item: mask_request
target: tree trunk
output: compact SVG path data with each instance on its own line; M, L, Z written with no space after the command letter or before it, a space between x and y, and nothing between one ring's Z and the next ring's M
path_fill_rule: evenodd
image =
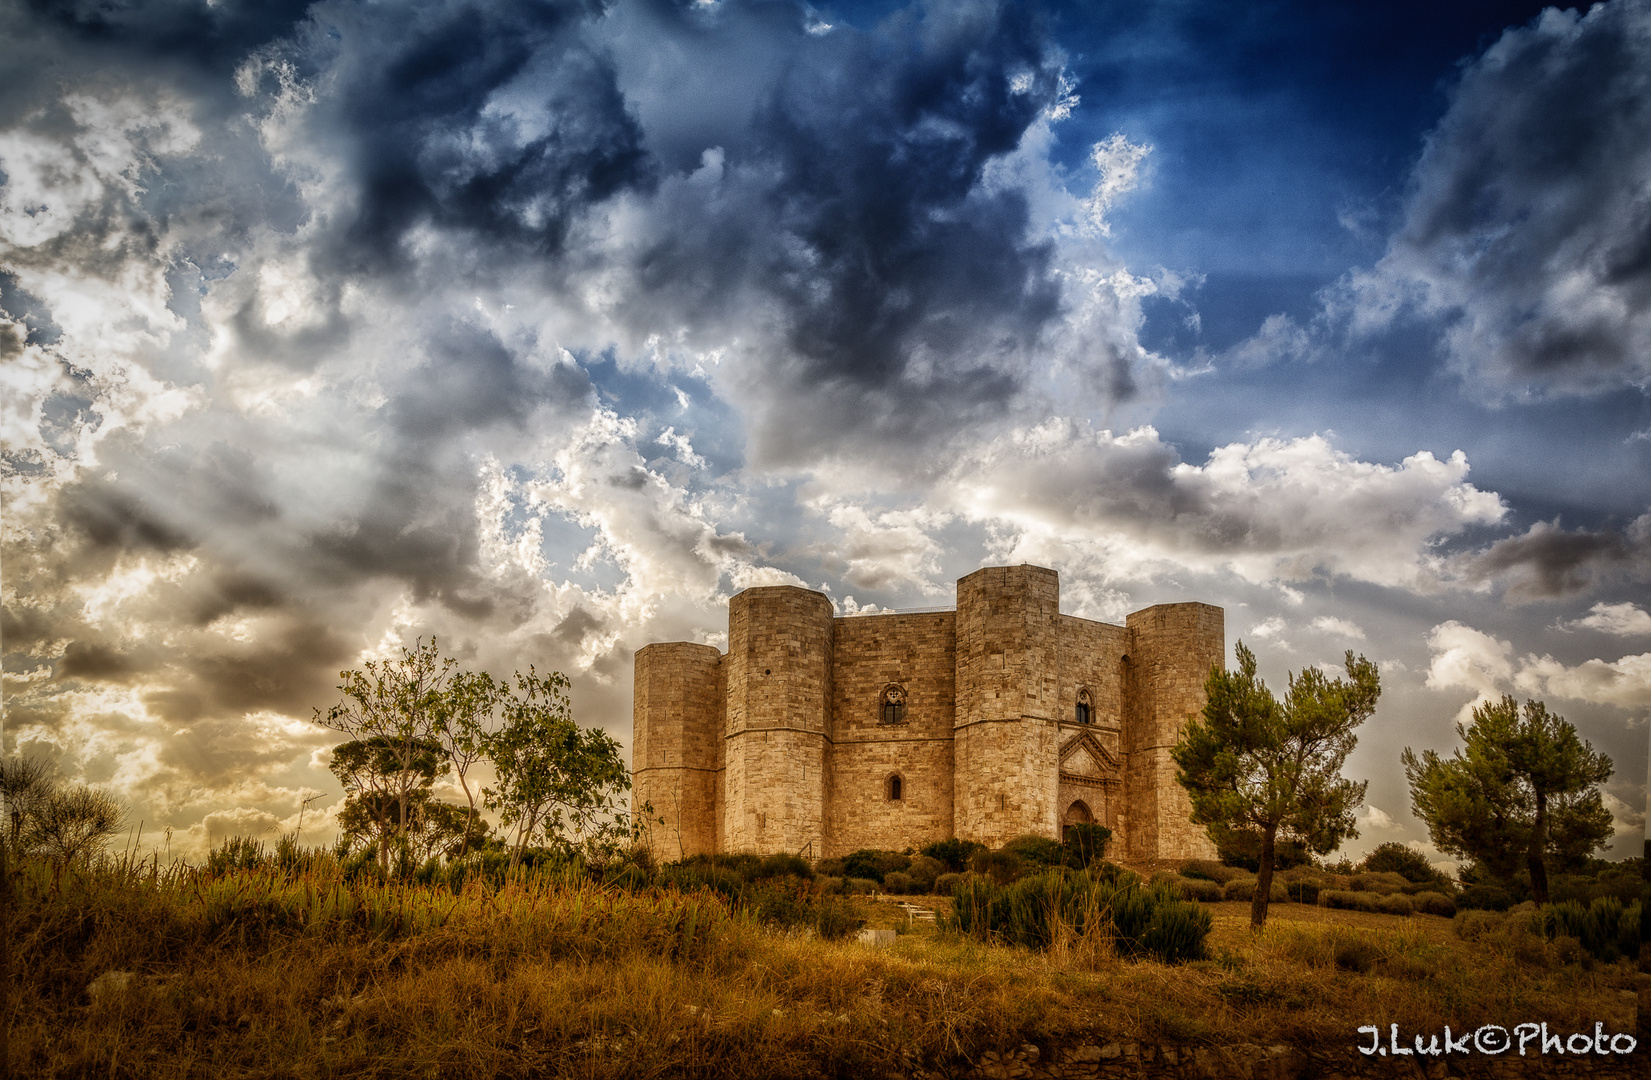
M1530 876L1533 898L1539 906L1549 902L1548 882L1545 865L1545 857L1547 822L1546 794L1539 790L1536 794L1536 815L1527 852L1527 864Z
M1252 900L1251 920L1252 930L1262 929L1266 918L1274 869L1276 826L1268 826L1263 832L1259 865L1255 890Z

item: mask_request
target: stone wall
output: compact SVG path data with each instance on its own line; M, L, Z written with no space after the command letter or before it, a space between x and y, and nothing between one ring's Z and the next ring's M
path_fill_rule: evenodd
M730 601L729 653L725 659L727 707L725 757L724 849L729 851L792 852L817 857L823 851L829 738L827 716L832 668L833 610L830 600L820 593L789 586L748 588Z
M1203 827L1192 824L1190 800L1175 778L1177 769L1168 752L1179 739L1188 717L1201 712L1205 701L1204 686L1213 666L1225 664L1223 609L1200 603L1157 605L1126 616L1132 646L1126 666L1126 708L1129 718L1124 740L1129 754L1124 794L1129 810L1127 858L1215 858L1215 850Z
M719 810L722 770L724 692L721 677L721 653L713 646L679 642L651 644L636 652L633 724L633 805L639 808L652 804L652 817L665 819L648 825L647 842L656 858L672 859L719 850Z
M951 837L953 826L953 735L955 688L955 612L861 616L836 620L834 631L831 718L832 747L825 855L838 856L863 848L897 850ZM902 688L906 700L903 724L883 724L881 705L884 690L892 685ZM901 778L901 799L889 799L889 778Z
M1129 615L1125 628L1059 614L1059 579L1053 570L1024 566L984 568L959 580L957 611L834 618L831 601L821 593L788 586L747 589L730 601L729 652L719 660L708 645L649 645L637 653L635 732L636 805L649 801L668 824L657 827L656 853L669 858L711 850L839 855L864 847L898 849L956 835L994 845L1027 833L1056 836L1076 801L1115 833L1112 851L1132 860L1213 856L1204 828L1190 823L1190 807L1168 754L1188 716L1202 709L1204 681L1225 654L1222 611L1197 603L1162 605ZM891 686L906 696L903 723L884 724L879 705ZM1075 722L1079 692L1090 694L1090 724ZM891 799L890 778L901 780L901 799Z
M957 699L954 758L956 764L954 834L994 846L1025 833L1054 835L1057 825L1058 728L1055 714L1059 703L1058 577L1051 569L1023 566L985 568L957 582Z

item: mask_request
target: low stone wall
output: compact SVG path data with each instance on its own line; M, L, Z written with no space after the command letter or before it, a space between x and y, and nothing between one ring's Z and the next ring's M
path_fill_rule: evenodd
M1222 1048L1167 1046L1131 1043L1109 1043L1058 1047L1048 1051L1029 1044L1008 1052L987 1052L973 1068L949 1076L978 1080L1111 1080L1115 1078L1154 1080L1360 1080L1364 1078L1427 1078L1460 1077L1493 1080L1542 1080L1577 1077L1604 1080L1640 1080L1650 1072L1644 1055L1574 1058L1555 1055L1500 1057L1429 1058L1424 1062L1365 1056L1350 1048L1307 1051L1287 1046L1240 1045ZM941 1080L947 1073L926 1073L923 1080Z

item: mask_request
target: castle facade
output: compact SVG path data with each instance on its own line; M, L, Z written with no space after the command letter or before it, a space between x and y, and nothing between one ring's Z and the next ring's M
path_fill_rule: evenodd
M633 805L653 807L649 844L662 860L713 852L797 853L812 858L840 856L861 848L902 849L956 836L995 846L1025 833L1059 837L1064 826L1095 821L1114 830L1109 851L1129 860L1215 856L1203 827L1195 825L1169 753L1189 716L1203 709L1205 678L1226 659L1222 609L1201 603L1162 604L1130 614L1122 627L1059 613L1059 577L1050 569L1025 565L985 568L958 580L955 611L838 616L825 594L790 586L749 588L730 599L728 650L686 642L648 644L635 654Z

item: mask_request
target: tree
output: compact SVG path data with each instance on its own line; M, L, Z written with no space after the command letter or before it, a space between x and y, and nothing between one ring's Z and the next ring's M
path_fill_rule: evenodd
M1533 699L1521 708L1513 697L1505 696L1498 702L1485 702L1473 708L1471 725L1455 725L1464 746L1446 760L1430 749L1418 757L1409 747L1401 755L1410 785L1413 810L1427 825L1433 842L1442 852L1476 861L1493 876L1510 882L1522 862L1529 873L1533 897L1539 905L1548 902L1548 861L1569 865L1582 860L1609 840L1613 822L1597 788L1614 772L1610 759L1579 738L1574 726Z
M369 745L390 757L390 766L379 773L390 781L397 808L393 818L396 840L403 840L410 820L409 799L422 782L422 762L433 744L440 754L443 749L435 739L444 715L444 700L456 661L441 657L433 637L427 646L420 639L412 649L403 648L401 658L365 662L365 672L351 669L340 673L343 700L324 713L315 710L316 722L347 734L355 742ZM380 868L388 870L387 845L380 844Z
M468 850L477 814L476 807L478 792L473 790L468 782L469 768L488 755L488 741L497 727L494 722L496 711L507 696L508 687L498 683L486 672L459 671L450 679L437 711L436 738L445 751L468 804L459 850Z
M7 840L14 849L20 847L27 827L55 788L48 767L44 761L19 757L0 758L0 801L4 808L4 832Z
M440 744L430 739L413 741L409 747L383 737L346 742L334 748L330 768L345 789L346 800L337 820L346 838L370 836L377 842L380 868L388 872L390 847L411 844L410 831L414 829L421 807L432 801L429 792L435 780L446 770L446 756Z
M572 720L567 678L557 671L540 678L532 668L526 677L517 672L515 690L504 695L501 706L502 727L486 740L497 776L497 786L484 789L485 806L500 810L502 823L515 829L511 863L516 866L529 842L556 842L568 848L579 842L600 842L627 831L619 798L631 785L618 743L597 728L582 729Z
M1346 652L1346 678L1330 678L1314 667L1289 677L1287 697L1280 703L1257 675L1255 656L1240 640L1236 647L1239 669L1236 673L1213 667L1205 685L1207 697L1202 720L1191 718L1171 754L1178 767L1177 779L1189 793L1195 822L1206 825L1218 846L1233 846L1235 832L1258 836L1258 878L1250 913L1254 929L1264 925L1279 839L1299 841L1316 854L1326 854L1346 838L1357 836L1353 811L1362 801L1367 784L1341 778L1340 769L1357 742L1353 730L1373 713L1381 689L1375 664Z
M5 805L5 836L8 847L17 852L41 854L63 865L99 849L126 825L127 809L116 796L98 788L80 784L63 786L53 780L45 763L24 758L10 758L0 761L0 795Z

